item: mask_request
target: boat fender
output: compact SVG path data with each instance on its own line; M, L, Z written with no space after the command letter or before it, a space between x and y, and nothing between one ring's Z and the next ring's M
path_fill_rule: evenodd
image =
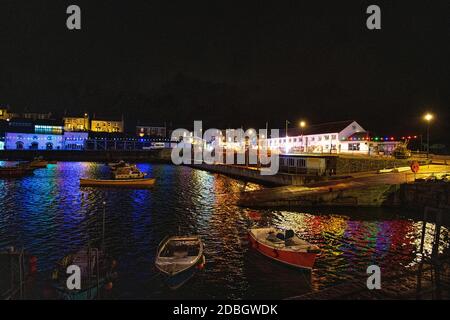
M29 273L31 274L35 274L37 271L37 257L33 256L31 256L29 260Z
M113 286L113 283L111 282L109 282L105 284L105 290L112 290Z
M198 265L195 267L199 270L203 270L204 268L204 263L202 263Z

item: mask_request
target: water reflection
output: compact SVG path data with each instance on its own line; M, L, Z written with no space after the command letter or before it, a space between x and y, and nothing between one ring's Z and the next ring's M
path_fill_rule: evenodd
M301 212L272 210L258 211L262 218L259 222L251 218L252 210L238 207L233 203L240 191L262 188L255 184L248 184L219 175L184 167L165 165L138 164L139 168L157 179L154 188L147 190L79 188L79 177L109 177L109 169L101 164L91 163L61 162L46 169L37 169L34 175L20 179L0 180L0 247L11 245L22 246L28 251L38 256L38 268L42 275L48 274L58 259L90 243L99 243L102 212L106 212L106 248L119 262L119 277L113 294L118 298L285 298L343 282L364 274L368 265L377 264L386 272L409 268L417 263L422 223L402 218L398 212L382 210L334 210ZM245 233L250 226L268 224L293 229L307 240L320 246L323 251L311 273L294 270L272 262L249 248ZM157 245L167 234L177 234L179 229L183 233L200 234L205 241L206 268L177 291L168 290L160 279L153 265ZM431 251L434 225L428 223L425 249ZM442 244L447 249L448 230L443 227Z

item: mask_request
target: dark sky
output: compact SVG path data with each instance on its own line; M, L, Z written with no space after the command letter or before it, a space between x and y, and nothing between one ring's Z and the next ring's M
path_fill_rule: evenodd
M420 116L429 109L438 115L433 127L435 140L449 143L450 41L450 1L358 1L354 0L312 1L149 1L60 1L45 1L1 0L0 5L0 104L9 104L11 108L73 113L86 111L114 116L124 113L127 119L140 118L154 122L190 123L193 119L205 120L209 126L263 126L267 119L271 127L282 127L285 118L294 123L302 117L310 123L350 119L358 120L366 129L384 134L420 134L424 128ZM78 4L82 10L82 31L66 30L66 9L69 4ZM378 4L382 11L382 30L370 31L366 28L366 9L369 4Z

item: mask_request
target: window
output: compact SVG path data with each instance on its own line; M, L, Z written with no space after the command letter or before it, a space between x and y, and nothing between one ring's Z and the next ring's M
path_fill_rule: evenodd
M358 143L350 143L348 146L348 150L351 151L359 151L360 149L360 144Z
M304 159L297 159L297 167L302 168L304 168L306 165L306 160Z
M335 140L336 139L336 135L332 135L331 138L331 139Z
M326 135L324 136L325 140L329 140L329 135Z

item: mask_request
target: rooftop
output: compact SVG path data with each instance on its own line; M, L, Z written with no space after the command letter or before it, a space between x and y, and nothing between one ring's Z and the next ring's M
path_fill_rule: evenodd
M308 125L303 129L298 127L292 128L288 128L288 136L310 135L329 133L338 133L345 129L348 126L356 120L345 120L343 121L329 122L320 124L316 124ZM282 137L286 135L285 132L287 131L284 129L280 129L279 135Z

